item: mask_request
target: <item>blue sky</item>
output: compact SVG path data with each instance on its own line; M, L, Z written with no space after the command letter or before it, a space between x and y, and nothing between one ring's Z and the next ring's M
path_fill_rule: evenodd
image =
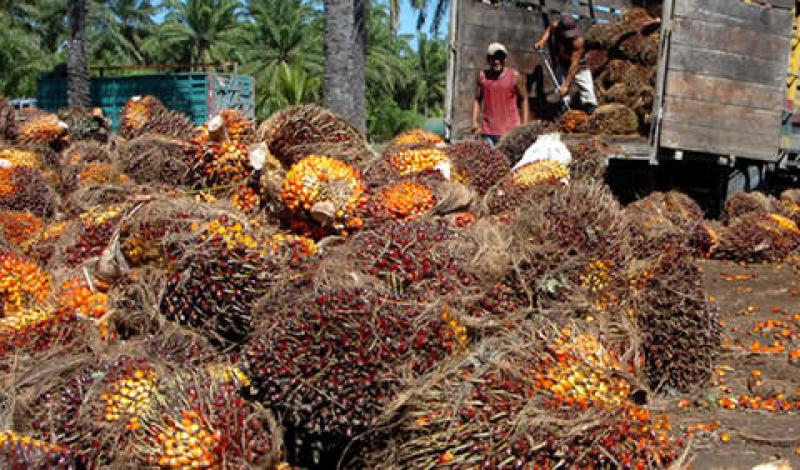
M400 33L413 35L412 47L416 48L417 43L416 36L417 13L412 10L407 0L400 0L401 9L398 30ZM436 0L429 0L430 4L426 16L428 20L422 31L429 35L430 29L430 20L434 15ZM449 18L449 10L444 14L440 28L440 37L447 37Z

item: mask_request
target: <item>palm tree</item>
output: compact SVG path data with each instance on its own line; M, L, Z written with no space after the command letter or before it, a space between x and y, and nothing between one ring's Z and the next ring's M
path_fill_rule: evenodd
M90 40L93 57L95 61L105 62L110 65L118 65L122 63L146 63L148 58L142 47L147 37L153 32L153 18L159 9L149 0L107 0L98 3L92 10L90 30Z
M86 21L88 10L86 0L69 0L68 7L68 15L70 27L70 36L68 46L69 52L67 65L68 81L68 106L83 108L89 106L89 68L86 44Z
M323 87L323 101L325 106L341 115L355 126L356 111L353 105L352 77L354 40L355 36L355 7L354 0L324 0L325 28L324 38L325 50L325 67Z
M444 40L429 39L421 32L418 36L418 47L414 59L414 68L417 77L413 82L414 108L420 111L425 117L429 117L441 114L445 92L445 75L447 60L446 46Z
M303 69L295 66L291 66L282 62L278 67L273 80L266 91L258 95L256 109L258 117L265 117L282 108L317 101L320 87L319 76L310 74Z
M14 97L32 96L36 89L36 78L38 74L49 69L60 59L60 55L52 53L41 46L41 38L36 34L27 30L21 23L19 18L14 19L9 11L0 11L0 95Z
M167 0L167 14L164 24L158 28L158 33L148 38L145 47L162 60L175 62L194 63L221 61L229 60L232 54L231 40L238 34L241 25L239 21L243 5L239 0Z
M257 82L256 87L258 106L257 110L260 116L273 112L282 100L272 100L272 93L281 87L280 82L290 75L320 76L323 71L323 54L321 42L323 25L321 16L313 7L301 0L267 0L262 2L252 2L248 8L248 18L243 27L240 35L235 40L237 57L243 65L243 72L254 76ZM305 96L318 96L320 80L304 82L303 87L313 86L317 87L302 94Z

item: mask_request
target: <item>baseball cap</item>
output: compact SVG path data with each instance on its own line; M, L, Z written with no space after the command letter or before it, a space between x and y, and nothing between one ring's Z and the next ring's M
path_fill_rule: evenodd
M581 34L576 21L571 15L565 14L566 15L561 15L556 28L560 36L571 39L580 36Z
M492 56L497 53L501 52L506 55L507 55L507 51L504 45L500 43L494 42L489 45L487 49L487 54L488 56Z

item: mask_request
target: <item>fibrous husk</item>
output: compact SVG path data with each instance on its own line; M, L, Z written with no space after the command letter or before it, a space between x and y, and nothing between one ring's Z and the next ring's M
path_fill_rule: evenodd
M587 31L585 35L585 41L588 50L609 50L613 44L615 39L620 33L623 28L619 25L611 23L607 23L605 24L596 24L591 26Z
M0 170L0 180L4 187L0 196L0 209L28 211L39 217L47 220L54 215L58 204L58 197L55 191L40 171L30 167L14 167Z
M721 328L718 309L715 304L707 300L702 284L702 276L694 261L693 254L683 246L671 245L663 248L659 255L647 261L630 265L630 310L639 331L644 358L644 371L653 389L687 391L704 386L712 375L714 362L721 349Z
M790 218L778 213L767 213L751 212L733 220L719 233L719 246L714 254L715 258L749 262L770 262L783 260L800 246L800 229L794 221Z
M739 191L725 201L722 217L722 221L726 223L731 223L736 219L751 213L766 214L773 212L779 212L779 207L780 203L770 196L758 191Z
M349 164L358 166L372 159L373 155L364 138L355 128L342 117L331 111L313 104L292 107L278 112L262 123L258 130L258 139L267 144L272 154L287 167L312 154L324 154L341 160Z
M107 142L112 133L111 126L111 122L102 116L102 112L98 107L93 111L83 108L77 107L65 108L59 112L59 118L69 126L69 137L72 142L85 141L94 141L103 143Z
M111 153L107 145L92 141L82 141L73 143L64 153L63 162L64 165L78 165L84 163L92 163L96 162L105 163L112 163Z
M189 146L183 141L159 135L146 134L119 145L116 154L116 164L122 171L136 182L140 184L160 182L177 186L187 184L191 166L184 156Z
M120 121L120 133L123 137L130 138L137 136L144 125L157 113L165 109L163 103L154 96L149 95L145 96L135 96L128 100L121 112Z
M446 153L451 165L451 179L455 181L475 188L480 196L484 194L510 171L511 167L508 159L500 150L489 147L486 143L475 140L467 140L448 147Z
M591 133L617 135L627 135L636 134L639 129L639 121L637 116L634 111L622 104L616 103L602 105L597 108L591 116L590 121L590 129Z
M782 192L779 200L784 212L797 223L800 222L800 190L794 189L790 189Z
M597 77L598 75L606 65L609 59L609 53L605 50L589 50L586 54L586 59L587 65L592 73L593 77Z
M618 374L623 368L613 347L603 344L596 334L583 331L577 325L560 327L541 321L540 324L519 326L514 332L491 338L480 344L466 357L448 362L393 405L397 423L386 445L367 453L365 466L372 468L433 468L445 465L455 468L508 468L612 467L623 461L668 465L678 457L680 446L675 436L664 433L662 441L650 430L667 422L666 416L655 418L629 398L635 386Z
M535 121L521 125L512 130L501 138L497 145L497 149L504 153L513 167L522 157L527 149L536 142L539 136L553 131L556 127L554 123L545 121Z

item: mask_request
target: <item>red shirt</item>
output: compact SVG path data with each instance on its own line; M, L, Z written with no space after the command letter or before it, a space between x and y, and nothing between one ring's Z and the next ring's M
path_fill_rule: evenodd
M501 136L520 125L521 120L518 105L519 94L516 81L517 70L506 66L498 78L494 80L486 79L485 70L480 70L479 81L482 92L482 114L483 118L482 129L482 135Z

